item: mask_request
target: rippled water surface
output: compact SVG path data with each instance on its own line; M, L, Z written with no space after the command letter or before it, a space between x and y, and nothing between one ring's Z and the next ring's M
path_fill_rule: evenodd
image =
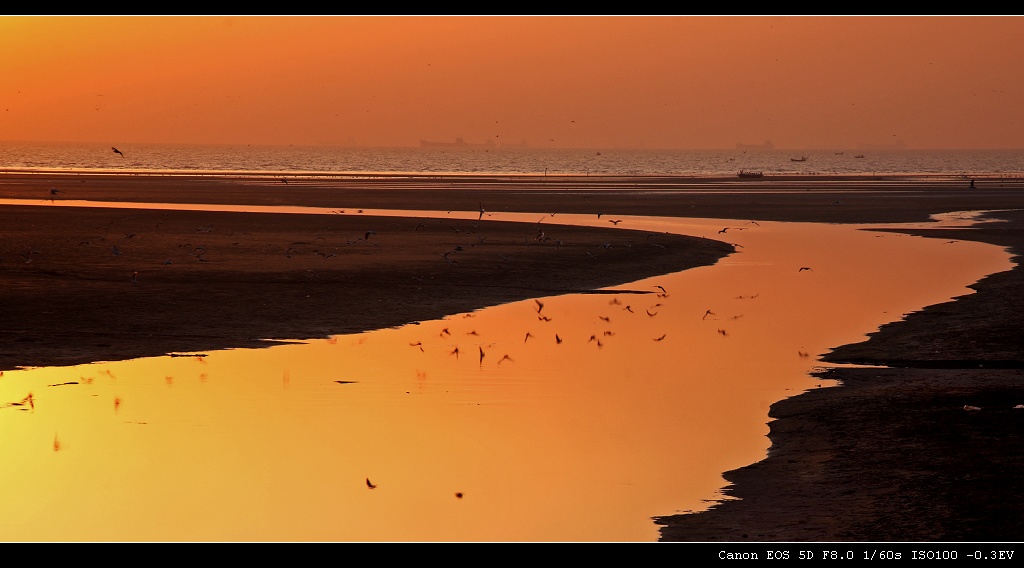
M364 173L519 174L734 176L741 170L762 172L766 174L869 175L915 174L1024 176L1024 150L736 150L661 150L518 148L361 148L307 146L257 146L144 144L118 147L125 155L114 154L108 146L97 144L18 143L0 142L0 169L39 171L197 172L323 173L352 174Z

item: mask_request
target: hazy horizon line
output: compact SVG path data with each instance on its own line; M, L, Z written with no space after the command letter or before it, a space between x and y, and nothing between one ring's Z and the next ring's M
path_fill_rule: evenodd
M143 141L107 142L91 140L0 140L0 144L108 145L195 146L232 146L334 148L357 149L413 149L436 150L498 150L511 151L520 150L565 151L716 151L730 150L739 151L836 151L859 150L884 151L1021 151L1024 147L919 147L906 144L898 145L864 142L849 146L775 146L756 149L759 144L737 143L731 146L679 147L666 147L635 145L591 146L558 146L534 145L526 141L507 145L467 142L463 146L450 141L437 141L453 145L432 147L415 144L398 144L392 145L358 144L336 142L306 143L226 142L163 142ZM740 144L754 148L737 148Z

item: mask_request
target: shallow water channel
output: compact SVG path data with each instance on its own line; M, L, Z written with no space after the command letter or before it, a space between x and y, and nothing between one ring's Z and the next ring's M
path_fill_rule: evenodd
M32 396L32 405L0 407L0 540L19 541L652 541L659 537L653 516L704 509L721 496L722 472L763 459L768 449L769 405L808 389L836 387L810 375L827 349L853 341L906 313L971 292L966 286L986 275L1011 268L1009 254L995 246L864 230L862 226L695 219L624 217L620 227L704 236L737 243L737 252L711 266L634 282L600 293L538 298L393 328L252 350L242 349L65 367L6 371L0 378L0 406ZM592 216L560 215L559 223L608 225ZM535 222L540 214L498 214L495 218ZM944 222L968 224L967 215Z

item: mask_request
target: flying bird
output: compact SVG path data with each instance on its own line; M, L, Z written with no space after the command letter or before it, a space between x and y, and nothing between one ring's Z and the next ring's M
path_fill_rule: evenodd
M120 155L123 159L124 155L120 150L119 150L115 147L112 147L112 151L117 154Z
M378 486L377 485L373 483L372 483L367 477L365 481L367 486L370 489L374 489Z
M702 316L702 320L707 318L706 317L709 315L716 315L711 310L707 310L703 317Z
M811 271L813 271L813 269L809 267L802 267L800 268L799 268L798 272L801 272L806 270Z

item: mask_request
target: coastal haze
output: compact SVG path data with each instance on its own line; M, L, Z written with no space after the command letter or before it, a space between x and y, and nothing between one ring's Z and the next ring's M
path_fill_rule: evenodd
M418 146L422 140L539 148L727 148L770 141L779 149L842 148L895 144L914 149L999 149L1024 147L1024 76L1013 71L1013 55L1024 52L1024 18L1007 17L224 17L0 17L0 73L0 140L83 142L117 145L147 143L303 145Z

